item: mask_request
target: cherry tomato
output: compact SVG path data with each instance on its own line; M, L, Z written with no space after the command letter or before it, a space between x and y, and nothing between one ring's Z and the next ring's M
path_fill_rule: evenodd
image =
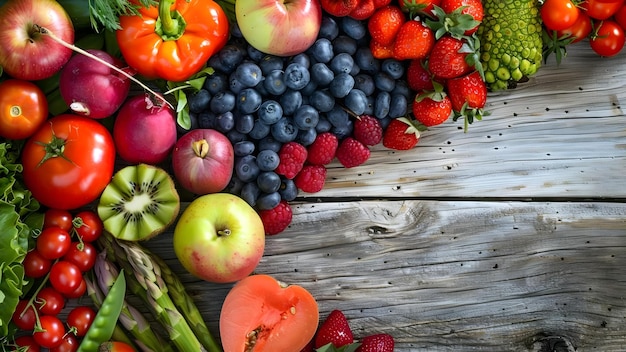
M12 316L12 320L19 329L25 330L29 331L33 329L35 325L37 317L36 313L32 305L29 305L27 299L21 299L18 303L14 312Z
M58 227L49 227L43 229L41 233L37 238L36 243L36 247L38 251L44 258L52 260L60 258L67 253L71 244L71 237L68 232Z
M78 298L82 297L86 292L87 291L87 287L86 282L83 277L80 283L76 290L72 291L74 292L64 294L65 297L69 299Z
M573 25L578 18L580 11L571 0L546 0L540 8L540 14L544 24L549 30L563 30Z
M613 18L626 32L626 5L624 5L614 14Z
M24 183L31 192L36 200L47 207L68 210L79 208L97 199L110 181L113 174L116 155L113 138L107 128L98 121L85 117L69 114L62 114L50 119L27 140L22 151L22 159ZM53 156L49 154L53 149Z
M95 317L96 313L93 309L87 306L77 306L71 310L68 314L66 321L70 329L76 336L81 337L85 336Z
M40 313L48 315L57 315L61 312L65 305L65 298L62 294L51 287L44 287L37 295L35 301L35 305Z
M71 334L66 334L63 338L62 343L56 347L51 348L50 347L49 352L75 352L78 350L79 344L78 340Z
M8 79L0 83L0 136L10 139L18 140L30 137L42 124L48 118L48 105L45 94L38 86L31 82L23 80L13 79Z
M43 228L55 226L63 229L69 232L72 228L72 216L70 212L66 210L51 208L45 211L44 217L44 221Z
M60 260L53 264L50 271L49 281L56 290L65 295L72 294L75 290L79 288L83 279L80 269L74 264L64 260Z
M590 45L593 51L600 55L600 56L609 57L616 55L621 51L624 46L626 40L624 31L615 21L609 20L599 21L595 24L596 31L592 36L590 40Z
M570 27L556 32L559 38L566 36L572 38L573 38L572 43L576 43L588 37L592 30L592 23L590 17L586 13L581 11L576 22Z
M33 335L24 335L20 336L15 339L15 344L20 347L22 347L17 351L24 352L39 352L41 351L41 347L37 343L32 336Z
M23 261L24 271L25 276L31 278L39 278L45 276L49 271L52 265L52 261L48 259L43 257L37 249L33 249L27 253Z
M580 8L584 11L586 11L587 15L593 19L598 20L607 20L612 16L623 6L624 2L623 0L608 0L603 1L599 0L586 0L579 4Z
M89 210L85 210L80 212L75 215L73 222L75 230L79 237L85 242L93 242L99 238L103 231L103 225L102 221L98 215L93 211Z
M33 337L38 344L42 347L47 348L53 348L59 346L63 342L63 338L65 334L65 328L62 321L55 316L43 315L38 318L42 329L33 332Z
M135 352L135 349L131 346L123 342L115 341L110 341L103 343L100 347L99 351L102 352Z
M76 265L82 273L89 271L94 265L96 260L97 254L96 248L91 243L87 242L80 242L76 241L72 243L68 251L63 257L63 259Z

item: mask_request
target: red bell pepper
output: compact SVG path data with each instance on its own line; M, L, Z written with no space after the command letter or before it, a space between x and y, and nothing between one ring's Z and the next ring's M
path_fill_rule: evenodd
M226 44L229 34L229 25L227 16L221 7L212 0L161 0L157 6L145 7L139 7L139 15L126 15L120 17L120 24L121 28L116 34L119 47L126 62L141 75L149 79L159 78L176 82L184 81L202 69L210 57L218 51Z

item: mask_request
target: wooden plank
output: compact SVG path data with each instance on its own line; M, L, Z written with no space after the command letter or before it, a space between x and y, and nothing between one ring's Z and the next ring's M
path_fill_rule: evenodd
M542 343L568 343L579 351L623 351L626 345L626 313L624 268L626 264L626 204L621 203L425 201L365 201L353 202L301 203L295 205L293 223L285 233L267 238L266 252L257 272L270 274L288 283L297 283L309 289L317 299L323 318L332 309L339 308L347 314L356 337L376 332L390 332L397 341L396 351L548 351ZM182 270L171 249L171 232L145 243L166 259L183 280L199 306L211 328L216 331L222 301L231 285L216 285L196 280ZM543 340L547 337L561 337L565 340Z
M626 99L626 61L601 59L590 52L585 43L571 47L569 58L559 66L552 63L545 66L528 82L511 91L490 94L487 108L492 114L482 121L472 124L467 133L462 133L462 122L449 122L425 132L418 146L411 151L393 152L379 145L373 149L372 156L366 164L356 168L346 169L336 162L329 166L328 180L323 190L315 194L302 194L308 197L459 197L546 198L578 197L585 198L626 197L623 175L626 165L626 131L621 103Z

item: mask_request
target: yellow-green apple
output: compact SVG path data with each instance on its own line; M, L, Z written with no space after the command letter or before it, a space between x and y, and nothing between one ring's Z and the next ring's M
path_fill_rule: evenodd
M232 177L235 157L232 142L222 133L213 129L193 129L178 139L172 152L172 166L175 177L182 187L193 193L200 195L219 192L223 190L229 183Z
M176 256L184 268L193 275L208 282L221 283L235 282L251 274L262 258L265 246L265 233L263 224L257 212L243 199L235 195L227 193L213 193L198 197L189 204L183 211L175 226L173 240L173 245Z
M320 29L322 12L319 0L237 0L235 6L237 23L246 41L256 49L265 53L280 56L290 56L303 52L313 44L316 39Z
M50 77L60 70L63 65L69 60L72 54L72 50L63 46L54 40L48 35L41 32L41 27L51 32L57 37L70 44L74 43L74 29L70 18L62 6L56 0L9 0L0 9L0 65L6 73L15 78L27 80L38 80Z

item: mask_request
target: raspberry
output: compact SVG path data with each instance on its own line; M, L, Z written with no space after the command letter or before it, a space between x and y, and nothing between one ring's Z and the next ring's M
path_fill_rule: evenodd
M286 200L282 200L277 206L271 209L267 210L260 210L258 213L264 225L266 235L274 235L279 233L285 230L292 221L292 209Z
M307 162L314 165L327 165L334 159L336 150L338 145L338 140L337 136L330 132L323 132L316 137L315 141L307 147L308 153Z
M325 166L321 165L316 165L306 164L294 179L296 186L301 190L308 193L313 193L321 191L324 185L327 171Z
M366 145L371 146L375 145L381 142L383 134L383 129L381 125L379 120L373 116L369 115L362 115L355 120L354 124L353 137L360 142Z
M289 142L284 144L283 144L279 152L280 161L275 171L276 173L292 180L301 170L307 158L307 149L302 145L296 142Z
M351 137L347 137L342 141L337 150L336 155L337 158L342 165L347 168L358 166L364 163L368 160L370 155L370 151L368 147L362 143L355 139Z

